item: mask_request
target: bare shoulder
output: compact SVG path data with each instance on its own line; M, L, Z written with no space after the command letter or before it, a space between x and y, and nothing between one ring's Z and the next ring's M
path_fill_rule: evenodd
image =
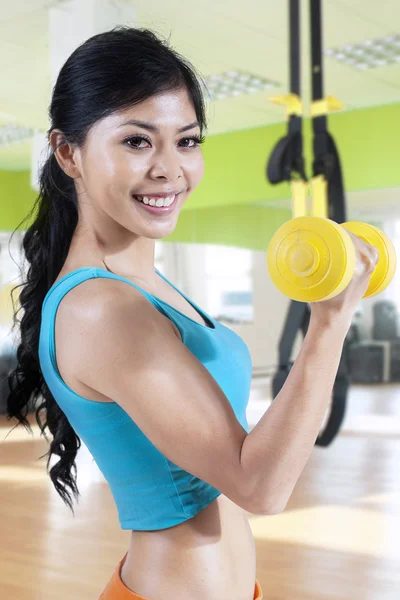
M112 310L114 306L116 311L123 308L138 299L141 294L133 287L131 291L127 284L115 279L101 277L88 279L70 290L63 298L58 309L58 313L62 320L70 318L72 316L80 321L87 322L85 321L94 322L99 315L99 311ZM132 290L137 293L132 295Z
M68 329L73 325L73 329L87 330L100 325L103 332L107 332L107 328L126 327L133 323L137 327L144 324L146 326L165 327L175 333L176 329L170 320L160 313L147 297L134 287L122 281L109 278L93 278L85 281L69 291L64 297L59 306L57 317L61 325Z
M172 335L180 340L180 335L175 325L160 313L145 296L133 287L121 281L108 278L93 278L85 281L69 291L61 300L56 316L55 329L57 366L63 380L73 391L89 400L101 402L111 402L111 398L92 386L86 376L87 370L94 374L96 367L90 360L91 351L96 343L103 348L107 342L113 339L122 339L122 333L129 329L133 336L136 323L136 343L145 342L146 337L142 328L146 327L148 332L156 328L164 330L166 335Z

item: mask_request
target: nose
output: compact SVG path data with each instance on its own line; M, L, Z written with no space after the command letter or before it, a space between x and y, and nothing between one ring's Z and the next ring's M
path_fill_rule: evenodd
M176 152L172 151L166 151L165 151L154 156L154 162L150 170L150 174L152 178L157 179L163 178L169 181L174 181L183 175L183 170Z

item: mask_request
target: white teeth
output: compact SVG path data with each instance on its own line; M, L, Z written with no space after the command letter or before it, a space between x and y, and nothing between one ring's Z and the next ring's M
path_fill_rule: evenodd
M162 206L168 207L172 204L175 198L175 194L174 196L163 198L151 198L144 196L142 200L143 203L147 205L159 207L164 207ZM140 199L140 195L138 198Z

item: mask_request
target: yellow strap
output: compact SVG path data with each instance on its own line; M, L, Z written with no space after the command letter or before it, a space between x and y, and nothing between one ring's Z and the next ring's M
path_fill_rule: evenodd
M287 95L275 96L267 99L276 104L286 106L286 115L287 119L292 115L303 116L303 110L302 103L300 97L296 94L285 94Z
M307 204L308 186L308 182L301 179L291 180L292 198L292 212L293 218L301 217L307 215Z
M328 218L328 187L327 182L324 176L320 175L312 178L310 183L311 187L312 203L312 216Z
M335 112L340 110L344 108L344 104L334 96L326 96L328 97L319 100L313 101L311 104L310 111L311 117L316 117L326 115L331 112Z

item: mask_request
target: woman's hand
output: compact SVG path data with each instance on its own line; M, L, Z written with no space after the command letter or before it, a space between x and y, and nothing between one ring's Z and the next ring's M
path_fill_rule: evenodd
M376 248L362 240L362 239L348 231L347 233L351 236L356 252L356 264L353 277L348 286L337 296L329 300L311 303L311 319L322 325L339 326L342 324L349 329L351 324L352 318L358 306L368 287L371 276L379 259L379 254Z

